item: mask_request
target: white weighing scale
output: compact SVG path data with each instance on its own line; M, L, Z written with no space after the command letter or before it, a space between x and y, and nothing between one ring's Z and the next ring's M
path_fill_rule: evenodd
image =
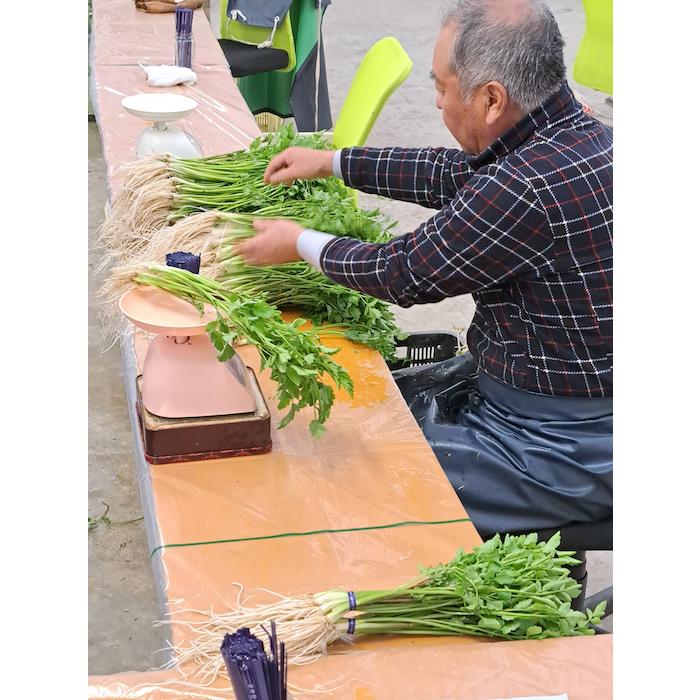
M190 114L199 104L192 98L174 93L146 93L125 97L121 103L126 112L153 124L142 132L137 145L137 154L139 158L153 154L168 154L176 157L189 158L197 158L203 155L201 147L195 138L174 123Z

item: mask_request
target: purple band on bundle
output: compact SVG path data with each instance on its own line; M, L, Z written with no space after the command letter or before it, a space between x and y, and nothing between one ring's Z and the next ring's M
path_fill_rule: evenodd
M186 270L195 274L199 273L201 259L199 255L180 251L166 254L166 265L180 269Z
M354 634L355 627L356 623L355 618L352 618L348 620L348 628L347 633L350 634Z
M356 610L356 600L354 592L350 591L348 591L349 610Z

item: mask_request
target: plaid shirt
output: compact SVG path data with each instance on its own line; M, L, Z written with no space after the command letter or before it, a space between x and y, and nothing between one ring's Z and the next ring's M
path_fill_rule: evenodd
M477 306L466 340L482 371L512 386L541 394L575 397L612 397L612 133L607 127L585 114L567 84L479 155L471 156L457 149L343 148L341 159L343 177L350 187L440 210L418 228L383 245L361 243L349 238L336 238L323 249L320 266L333 281L405 307L471 293Z

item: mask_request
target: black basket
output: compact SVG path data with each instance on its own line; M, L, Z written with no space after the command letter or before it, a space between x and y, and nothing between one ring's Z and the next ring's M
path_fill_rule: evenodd
M386 363L391 371L422 365L426 365L453 358L457 354L458 344L458 335L447 332L422 332L411 334L403 340L396 341L396 361Z

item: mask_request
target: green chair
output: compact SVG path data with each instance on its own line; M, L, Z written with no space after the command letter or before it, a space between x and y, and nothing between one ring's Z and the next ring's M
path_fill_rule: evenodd
M579 46L573 69L573 77L580 84L600 91L609 95L613 95L613 0L582 0L586 17L586 26L584 35Z
M395 37L385 37L374 44L365 55L356 72L333 131L333 143L336 148L363 146L379 114L390 96L405 80L412 70L413 63Z

